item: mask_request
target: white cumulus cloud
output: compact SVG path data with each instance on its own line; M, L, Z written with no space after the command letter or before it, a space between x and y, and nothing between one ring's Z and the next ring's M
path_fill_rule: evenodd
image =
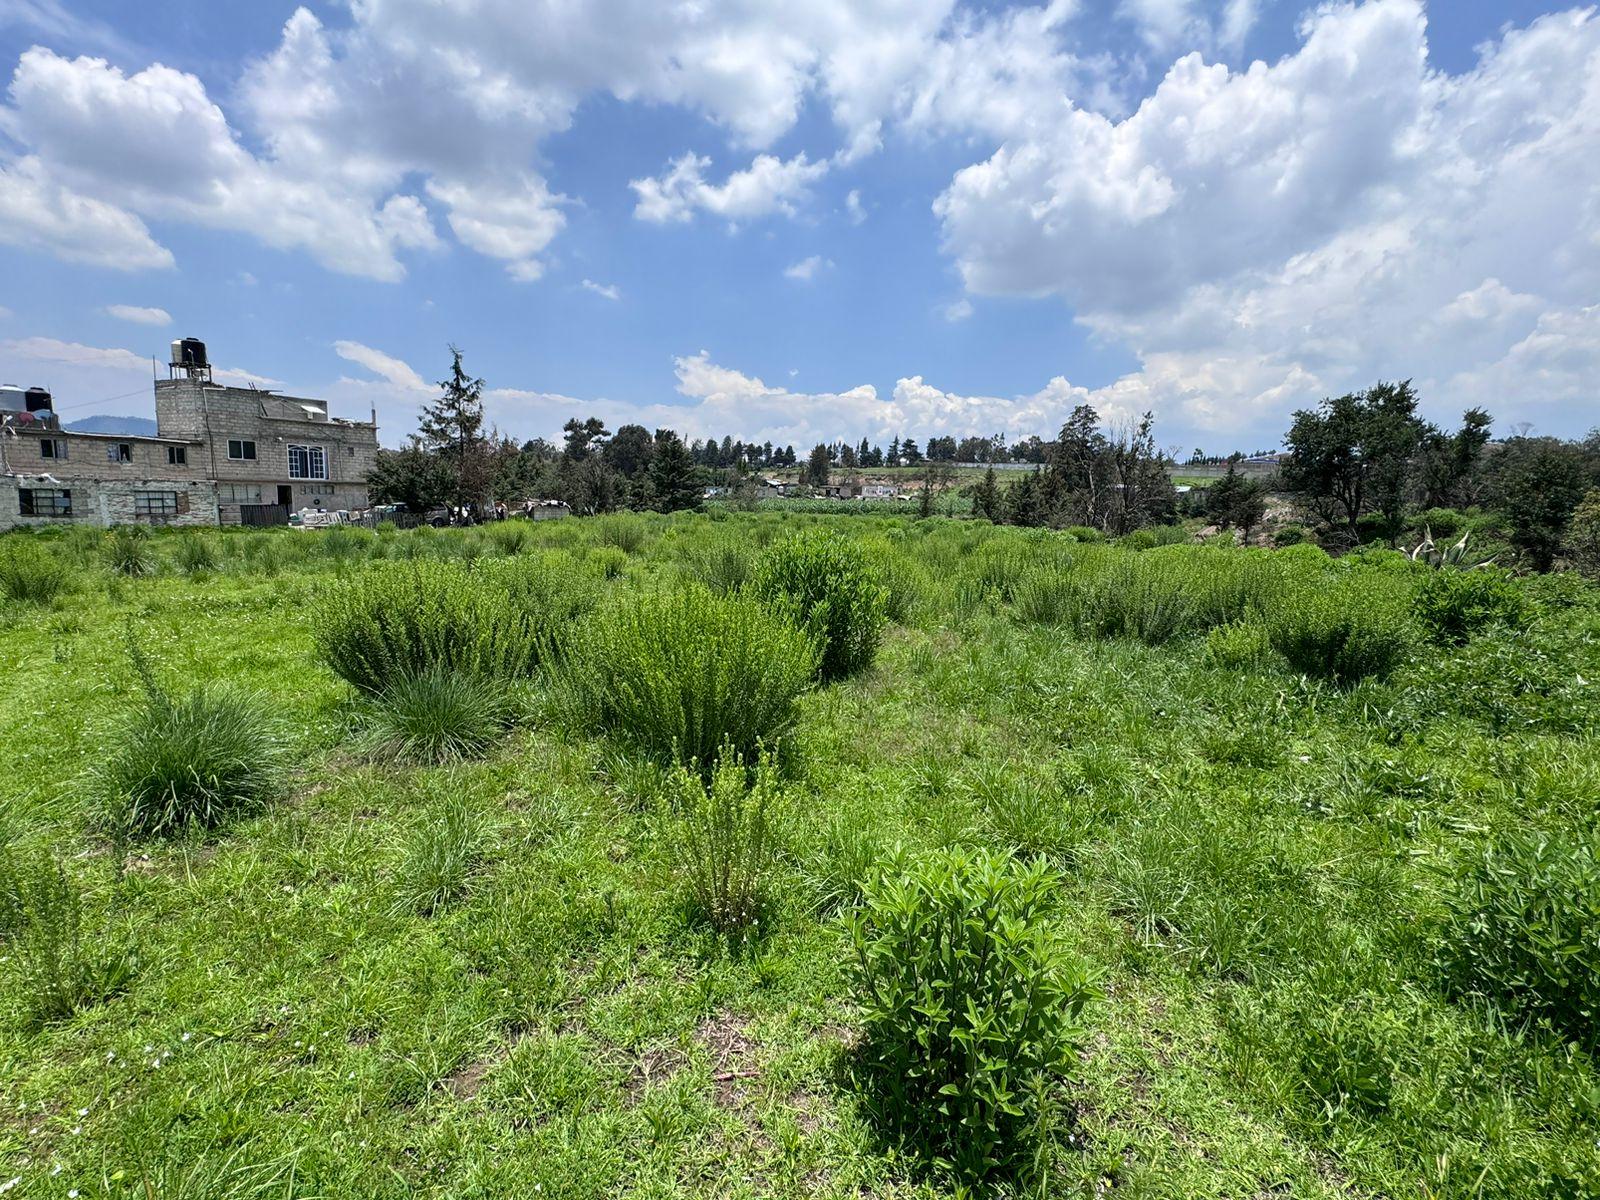
M622 298L619 286L612 284L603 284L586 278L580 283L583 288L609 301L618 301Z
M119 304L105 306L105 312L114 318L132 323L156 326L166 326L173 320L167 311L158 307L148 307Z
M735 224L776 214L795 215L798 205L808 196L811 185L828 171L827 161L810 162L803 152L786 161L767 154L758 155L746 169L731 173L721 185L707 182L702 173L712 164L709 158L689 153L671 162L662 176L632 180L629 185L637 195L635 214L639 219L655 223L687 222L700 210Z

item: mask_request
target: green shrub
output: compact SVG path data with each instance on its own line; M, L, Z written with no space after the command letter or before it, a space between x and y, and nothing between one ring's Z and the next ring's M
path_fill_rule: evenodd
M1275 530L1272 537L1274 545L1281 548L1307 543L1311 540L1309 532L1302 525L1291 523L1282 526Z
M1526 623L1529 606L1518 584L1507 572L1491 568L1468 570L1446 568L1433 571L1422 577L1413 594L1413 609L1422 627L1436 643L1459 646L1492 625L1503 624L1516 628Z
M757 924L768 898L769 876L774 856L773 819L779 793L776 765L767 754L748 772L744 760L725 746L708 783L697 773L679 765L668 783L669 801L661 806L660 828L662 843L677 873L685 880L695 909L718 933L736 935Z
M1161 544L1154 533L1148 529L1137 529L1125 535L1119 539L1117 544L1127 549L1137 551L1151 549Z
M862 905L850 919L855 989L864 1020L863 1064L872 1082L867 1099L872 1111L962 1178L976 1180L1016 1171L1030 1158L1032 1135L1043 1118L1047 1083L1068 1072L1081 1032L1078 1019L1093 993L1088 972L1058 941L1053 907L1061 880L1041 861L1025 864L990 854L942 851L918 860L897 851L867 885Z
M130 577L139 577L153 573L156 568L156 559L150 547L149 530L143 526L118 526L111 530L104 543L104 554L106 563L113 572Z
M629 560L628 554L616 546L600 546L592 551L584 558L587 565L601 578L607 581L618 579L626 573Z
M1264 625L1255 621L1241 621L1215 627L1206 636L1205 660L1216 666L1228 669L1253 669L1261 667L1272 661L1274 654L1270 633Z
M107 752L92 777L91 789L103 824L117 836L161 836L189 826L212 827L261 809L281 790L284 749L268 699L214 684L174 698L146 679L146 694L107 747Z
M840 679L869 667L875 655L886 618L888 592L866 552L854 541L825 530L810 530L774 544L758 560L752 582L753 593L775 611L782 613L815 639L820 649L819 676L824 681Z
M1105 541L1105 534L1100 530L1093 527L1079 525L1066 527L1062 532L1079 542L1086 543L1100 543Z
M1479 997L1514 1016L1541 1021L1593 1051L1600 1045L1600 849L1593 840L1536 832L1508 834L1463 864L1447 900L1448 916L1438 941L1437 960L1452 991L1459 995Z
M405 837L395 879L394 913L416 912L429 917L437 914L465 895L479 867L487 841L482 822L466 797L451 791L441 799L429 803L412 824Z
M788 733L795 719L795 703L816 672L817 651L806 635L750 598L714 596L698 587L622 602L597 615L573 637L565 665L552 682L555 702L576 729L606 729L621 741L658 760L694 764L707 774L725 746L748 762Z
M460 674L436 666L392 679L381 694L367 702L363 748L372 758L417 763L439 763L477 756L487 750L503 733L510 718L510 704L505 685L499 680L478 675Z
M1294 670L1308 676L1349 684L1370 676L1383 676L1402 659L1409 641L1409 627L1394 583L1381 577L1350 572L1341 578L1303 580L1287 591L1267 620L1272 644Z
M11 602L46 605L68 589L72 579L70 567L50 551L43 547L12 539L0 549L0 593Z
M36 1029L124 991L136 972L136 958L128 948L116 945L105 936L86 937L83 928L83 906L80 892L57 861L22 861L13 848L5 846L0 867L0 900L9 928L0 928L0 941L9 959L23 1026Z
M363 692L377 694L397 680L422 674L432 668L507 680L530 675L550 647L556 634L593 604L593 594L571 573L529 557L472 564L439 562L383 563L332 586L319 599L312 627L319 652L334 671Z

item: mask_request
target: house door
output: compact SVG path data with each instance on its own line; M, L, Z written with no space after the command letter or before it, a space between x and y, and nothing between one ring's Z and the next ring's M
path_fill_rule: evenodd
M288 485L278 485L277 490L277 503L287 509L292 509L293 505L293 499L292 486Z

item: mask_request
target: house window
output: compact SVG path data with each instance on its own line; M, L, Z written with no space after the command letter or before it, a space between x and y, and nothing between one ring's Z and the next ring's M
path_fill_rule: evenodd
M256 446L253 440L228 440L228 459L233 460L256 460Z
M187 448L183 446L169 446L167 449L167 456L169 465L181 466L187 464Z
M44 459L64 460L68 458L68 443L64 440L47 438L40 441L40 456Z
M51 517L70 517L72 514L70 489L53 489L19 488L20 514L24 516Z
M131 443L114 443L107 446L107 454L108 462L115 463L132 463Z
M140 491L135 493L134 502L134 512L137 517L152 520L163 520L172 518L180 512L179 493L172 491Z
M261 503L262 495L259 485L249 484L224 484L220 486L221 498L224 503L233 503L238 504L245 503L252 504Z
M322 446L303 446L289 445L288 450L288 474L291 479L309 479L324 480L328 478L325 452Z

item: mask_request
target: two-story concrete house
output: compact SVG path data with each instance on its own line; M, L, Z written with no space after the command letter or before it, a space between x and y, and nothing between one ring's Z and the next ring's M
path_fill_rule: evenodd
M154 383L157 434L153 437L65 432L52 409L51 397L41 389L0 389L0 527L75 522L93 523L220 524L286 520L289 512L304 509L359 509L368 506L367 476L376 461L376 424L329 417L326 401L288 397L261 390L214 383L202 343L184 338L173 343L169 378Z

